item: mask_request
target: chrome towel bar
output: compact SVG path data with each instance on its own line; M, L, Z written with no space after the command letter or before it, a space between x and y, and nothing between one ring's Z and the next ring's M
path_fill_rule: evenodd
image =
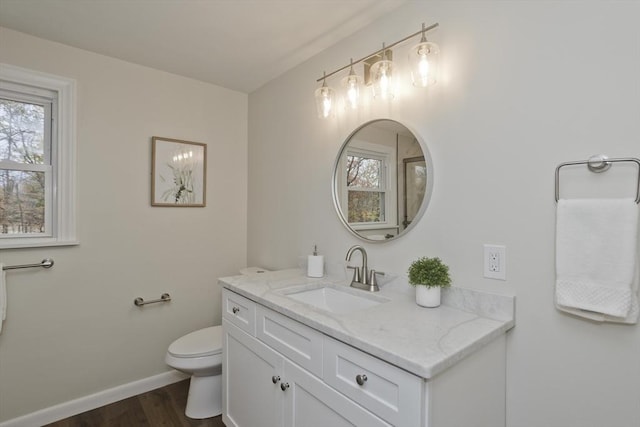
M167 302L171 301L171 296L167 293L163 293L159 299L152 300L148 301L145 301L142 297L138 297L134 299L134 305L139 306L137 307L143 306L147 304L150 304L162 302Z
M12 266L3 266L2 270L11 270L15 269L32 268L38 267L47 268L51 268L54 264L54 260L50 258L48 258L41 261L41 263L35 264L14 265Z
M560 169L565 166L576 165L587 165L589 170L596 173L600 173L609 169L612 163L621 162L628 162L635 163L638 167L638 175L636 185L636 194L635 201L638 205L640 202L640 159L630 157L624 158L609 158L604 155L597 155L589 158L588 160L580 161L565 162L558 165L555 172L555 199L558 203L560 188Z

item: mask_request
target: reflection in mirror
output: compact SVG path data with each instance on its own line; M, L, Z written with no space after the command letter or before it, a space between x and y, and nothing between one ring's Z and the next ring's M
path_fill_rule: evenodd
M352 133L343 145L336 161L333 179L333 191L334 203L340 219L353 234L368 241L386 241L404 234L421 216L427 205L432 184L432 169L426 148L407 127L393 120L376 120L365 124Z
M404 218L402 222L403 227L407 228L415 218L418 213L424 198L426 186L426 164L424 156L420 156L403 159L404 167L403 194L404 199L403 210Z

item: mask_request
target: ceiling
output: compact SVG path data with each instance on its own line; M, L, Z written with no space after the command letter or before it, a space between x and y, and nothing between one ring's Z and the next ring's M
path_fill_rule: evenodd
M207 82L249 94L266 83L403 4L407 0L0 0L0 26L127 61Z

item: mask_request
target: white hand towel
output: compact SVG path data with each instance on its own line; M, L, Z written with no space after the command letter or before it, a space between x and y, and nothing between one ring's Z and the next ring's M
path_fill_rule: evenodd
M4 265L0 262L0 334L2 331L2 322L6 319L7 305L6 279L5 276Z
M619 317L611 316L596 312L570 308L564 306L558 305L557 308L564 312L599 322L607 322L627 324L636 324L640 317L640 308L637 293L640 281L640 277L637 276L632 289L632 301L629 313L626 317Z
M636 274L639 208L633 199L576 199L568 200L560 199L557 208L556 247L556 304L559 309L595 320L636 323L638 315L637 286L635 278Z

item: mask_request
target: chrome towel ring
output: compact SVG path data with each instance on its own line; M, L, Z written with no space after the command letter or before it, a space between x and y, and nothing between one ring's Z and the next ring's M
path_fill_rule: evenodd
M591 157L587 160L579 161L565 162L558 165L555 172L555 199L558 203L560 188L560 169L565 166L586 164L589 170L596 173L606 172L611 167L612 163L621 162L630 162L635 163L638 167L638 172L636 186L636 195L635 200L636 204L640 204L640 159L630 157L624 158L609 158L604 155L596 155Z

